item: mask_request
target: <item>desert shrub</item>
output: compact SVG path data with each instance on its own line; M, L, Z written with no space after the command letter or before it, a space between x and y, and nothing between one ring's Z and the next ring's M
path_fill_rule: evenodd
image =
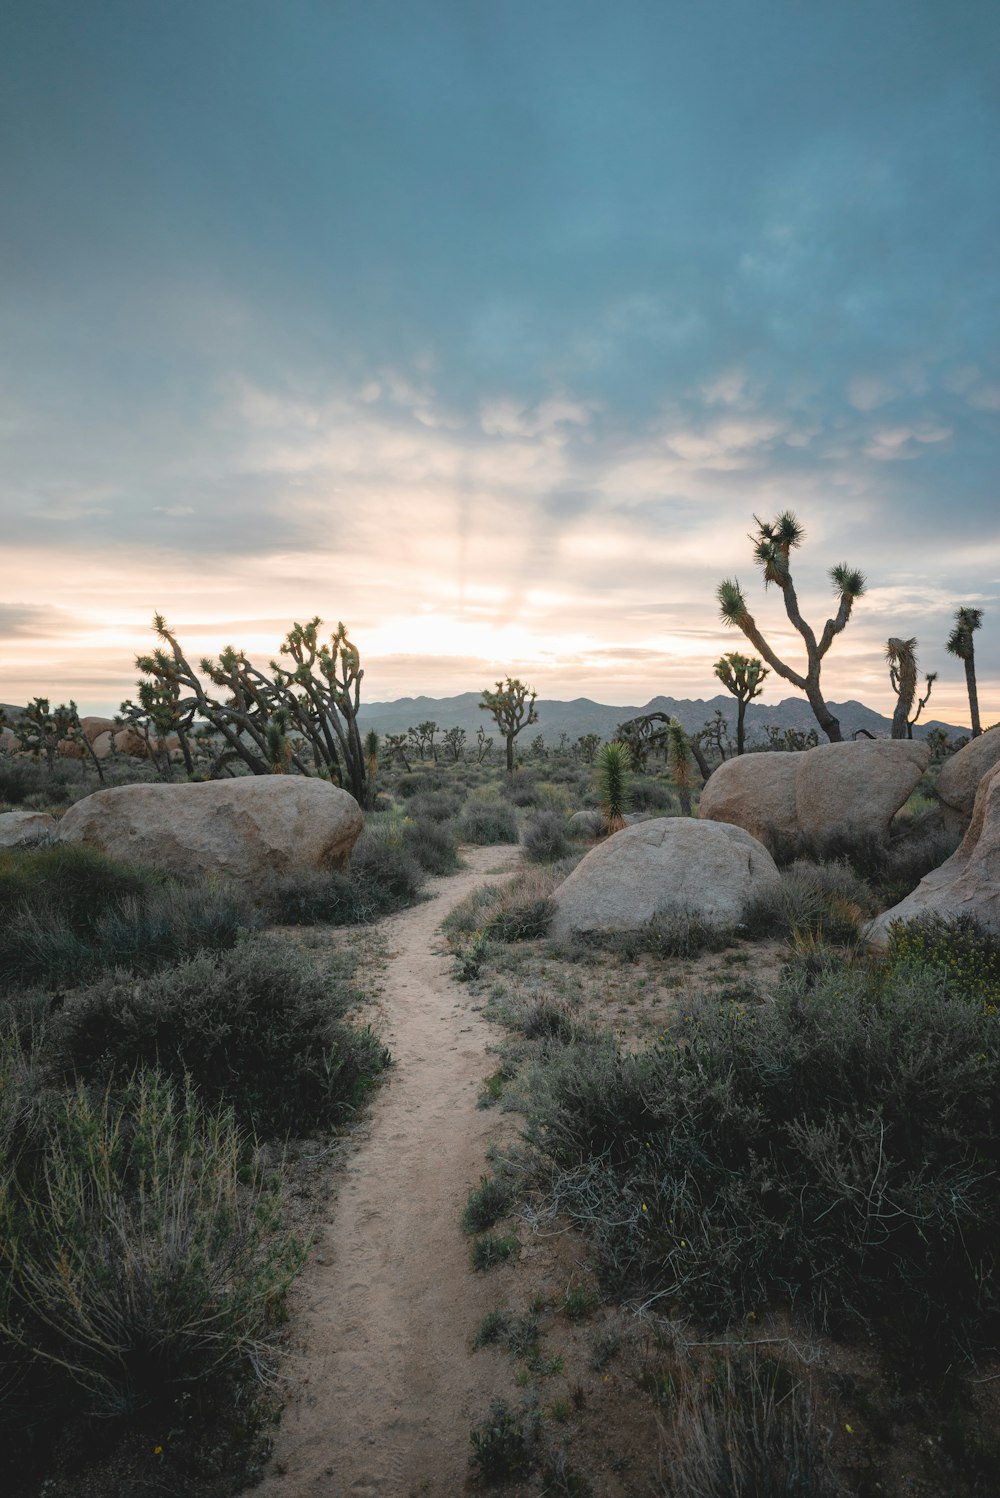
M571 846L566 817L562 812L553 810L541 810L534 813L527 821L523 839L527 857L534 862L552 862L567 856Z
M466 1234L474 1234L494 1226L510 1209L513 1199L513 1190L509 1181L496 1177L483 1176L479 1185L470 1191L461 1216L461 1227Z
M453 937L481 935L500 942L532 939L547 933L552 913L551 892L565 875L566 869L558 864L543 868L524 868L504 882L481 885L455 906L443 922L443 929Z
M627 961L647 953L660 957L693 957L705 951L721 950L729 944L734 932L709 926L692 912L682 909L656 915L638 928L589 933L585 938L577 938L577 944L585 948L597 948L613 953Z
M0 992L34 984L73 985L114 967L145 973L204 949L217 950L231 947L242 934L259 926L260 917L237 886L198 882L182 885L145 870L134 869L86 848L59 847L0 855Z
M782 871L780 884L760 889L746 909L743 924L745 933L754 937L788 937L805 932L835 943L857 941L863 918L874 913L874 900L870 888L846 861L823 864L799 859Z
M273 939L257 937L223 953L204 953L140 981L118 972L71 996L52 1022L48 1046L62 1070L98 1083L127 1077L137 1064L158 1066L167 1076L192 1078L206 1099L231 1106L237 1119L264 1138L328 1128L355 1111L389 1057L371 1030L353 1030L342 1017L357 997L344 978L325 975L303 953Z
M539 1423L538 1413L532 1410L514 1411L503 1399L492 1400L487 1417L470 1432L471 1453L470 1464L475 1479L488 1485L527 1475L534 1465Z
M783 1365L745 1355L716 1360L709 1377L702 1371L679 1376L667 1424L661 1424L663 1487L664 1498L808 1498L835 1498L842 1490L830 1467L824 1438L813 1410L808 1388L798 1373L794 1378Z
M517 1314L508 1310L497 1308L485 1314L477 1327L472 1338L474 1350L489 1345L501 1345L515 1357L528 1357L536 1347L539 1335L539 1325L534 1316Z
M473 1269L478 1271L490 1269L509 1259L517 1250L519 1246L517 1238L512 1235L498 1235L491 1233L485 1233L473 1241L470 1252L470 1261Z
M459 858L452 823L420 817L412 821L404 822L401 833L403 846L414 858L422 870L431 874L442 875L454 872L459 866Z
M995 1345L1000 1331L1000 1295L994 1271L1000 1216L1000 1032L990 1006L944 969L901 962L883 968L829 964L792 968L769 1006L701 1002L672 1026L658 1043L637 1055L620 1052L611 1042L551 1048L527 1080L528 1137L537 1151L536 1177L554 1208L593 1235L611 1279L651 1286L709 1320L724 1321L790 1297L825 1325L853 1314L895 1324L928 1354L954 1339Z
M945 918L924 916L906 923L896 922L889 927L888 958L897 968L910 964L938 969L947 982L960 986L962 990L988 1006L1000 1007L1000 938L970 917Z
M420 897L426 874L406 841L401 824L389 818L382 821L370 816L345 869L327 872L306 872L272 878L263 899L271 920L285 924L312 924L321 922L336 925L368 924L415 903Z
M651 777L639 775L633 778L630 784L630 797L632 808L636 812L647 811L658 813L672 813L676 808L676 799L669 788L662 782Z
M856 836L837 835L819 840L801 837L772 839L769 845L776 862L781 866L803 859L813 864L837 864L849 866L870 889L879 907L884 909L897 903L913 890L924 876L946 860L956 848L959 838L944 828L938 809L903 820L888 838L874 831Z
M467 806L464 814L458 824L459 841L478 845L501 844L515 844L520 840L516 816L511 806L499 801L471 801Z
M538 783L533 775L521 771L512 776L507 777L501 787L501 793L511 805L521 808L534 807L538 805L539 799Z
M406 811L409 817L419 821L444 823L450 821L459 815L462 809L464 798L450 791L418 792L408 802Z
M229 1114L208 1111L190 1085L178 1086L154 1072L135 1075L118 1094L93 1097L82 1087L61 1097L49 1116L43 1162L27 1176L5 1161L0 1257L7 1303L1 1335L9 1350L27 1359L26 1376L35 1375L47 1398L29 1406L20 1398L7 1412L19 1417L7 1440L24 1441L26 1423L38 1426L58 1415L126 1416L149 1406L159 1407L196 1382L258 1379L267 1368L286 1290L304 1258L302 1245L281 1227L281 1194Z

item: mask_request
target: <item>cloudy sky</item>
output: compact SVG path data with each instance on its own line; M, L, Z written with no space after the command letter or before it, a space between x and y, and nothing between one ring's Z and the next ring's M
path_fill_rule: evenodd
M650 695L712 696L712 662L744 641L720 625L713 593L720 578L737 575L774 644L798 659L774 589L766 596L749 557L752 518L792 507L807 530L795 572L806 615L821 625L833 604L825 572L841 560L865 569L870 587L824 668L828 695L890 705L882 652L887 635L918 636L922 668L940 670L933 715L968 721L961 666L942 649L955 606L983 607L977 651L984 722L1000 719L1000 8L991 0L120 0L6 0L0 25L0 700L72 696L89 711L118 707L159 609L195 655L232 643L267 657L294 618L345 619L364 657L368 699L472 690L510 671L552 696L643 703ZM772 679L765 702L793 690Z

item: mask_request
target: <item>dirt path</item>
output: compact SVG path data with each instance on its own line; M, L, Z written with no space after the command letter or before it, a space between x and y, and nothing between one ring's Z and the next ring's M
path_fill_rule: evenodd
M475 1107L488 1064L483 1048L497 1032L472 1009L468 992L450 978L451 963L437 928L444 915L492 871L515 866L508 850L489 847L464 850L465 871L430 882L431 900L388 920L383 927L392 956L384 980L382 1033L397 1063L376 1101L368 1136L353 1153L346 1181L330 1207L297 1299L303 1343L287 1371L295 1394L282 1417L272 1464L258 1492L269 1498L361 1498L416 1494L453 1498L462 1491L467 1473L470 1427L481 1418L493 1394L509 1391L510 1369L487 1349L472 1355L468 1342L476 1321L499 1300L496 1275L473 1274L458 1220L466 1195L484 1172L487 1143L497 1132L497 1114Z

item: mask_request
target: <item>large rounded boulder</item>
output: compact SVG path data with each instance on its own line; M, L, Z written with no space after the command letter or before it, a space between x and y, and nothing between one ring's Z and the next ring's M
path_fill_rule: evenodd
M0 849L26 848L55 840L59 824L51 815L29 810L15 810L0 815Z
M980 782L969 827L960 846L950 858L922 879L917 888L901 902L870 923L867 934L872 945L885 946L889 926L896 921L904 922L926 916L948 919L966 915L992 931L1000 933L1000 765L996 765Z
M982 779L1000 762L1000 727L995 727L973 739L960 750L945 761L939 773L936 789L943 810L946 828L958 835L963 834L970 822L977 792Z
M96 792L72 806L59 824L59 841L92 846L113 856L181 876L223 874L251 885L265 883L270 875L343 866L364 824L358 803L347 792L317 778L272 775L196 783L130 785Z
M820 845L838 838L853 840L869 835L886 836L892 819L914 790L930 760L927 744L908 740L866 740L823 745L806 751L750 753L724 762L712 775L700 795L700 816L741 827L772 848L789 847L801 841Z
M551 932L557 936L585 936L639 930L656 917L685 916L699 921L711 929L725 930L738 925L751 898L781 878L768 850L744 829L725 823L681 818L657 818L625 828L590 851L552 895L555 909Z

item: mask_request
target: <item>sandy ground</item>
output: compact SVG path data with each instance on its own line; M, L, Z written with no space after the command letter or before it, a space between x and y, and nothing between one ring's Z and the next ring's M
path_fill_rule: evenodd
M486 1147L502 1125L495 1112L475 1107L489 1063L483 1050L498 1034L475 1010L476 998L450 978L451 963L437 927L446 913L489 874L517 866L509 850L490 847L464 850L466 870L430 882L431 900L388 920L383 928L391 956L384 978L381 1032L397 1063L376 1100L369 1134L353 1154L345 1182L318 1230L317 1248L302 1280L295 1313L299 1339L287 1369L292 1393L277 1434L275 1454L258 1493L274 1498L425 1494L449 1498L462 1492L467 1478L470 1427L481 1419L492 1397L508 1388L511 1374L498 1354L470 1352L470 1336L478 1320L497 1300L490 1276L473 1274L458 1219L467 1194L486 1170Z

